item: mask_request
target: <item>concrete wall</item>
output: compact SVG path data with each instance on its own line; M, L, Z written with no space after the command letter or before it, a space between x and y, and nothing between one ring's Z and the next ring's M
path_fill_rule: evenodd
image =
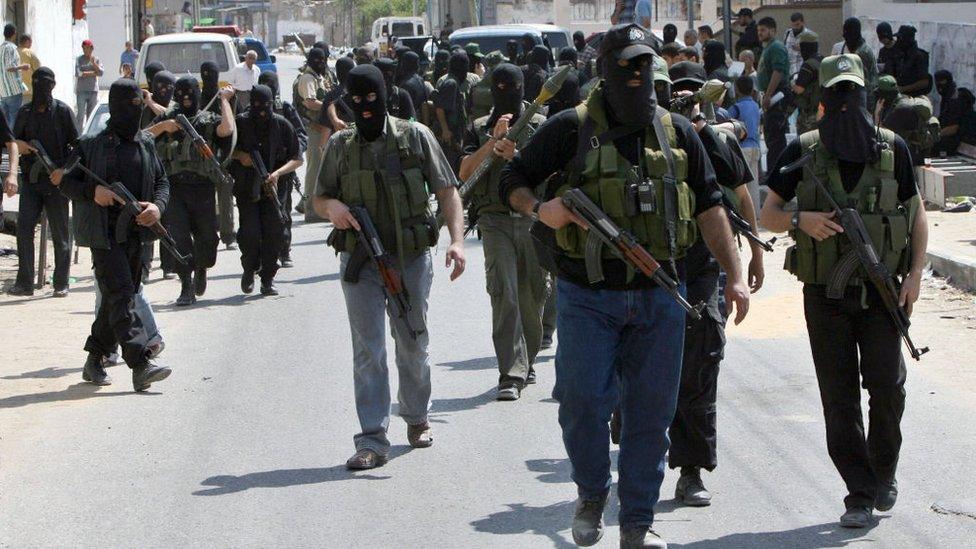
M28 0L25 11L25 28L18 30L31 34L33 41L32 49L42 64L50 68L55 72L58 83L54 91L55 97L74 107L75 102L73 79L74 57L80 54L80 41L88 37L86 24L75 25L72 18L72 5L70 0Z
M773 17L777 23L778 34L781 40L787 29L791 28L790 16L795 12L799 12L803 14L806 27L819 34L820 54L829 54L831 46L835 43L841 41L841 32L844 17L841 4L837 2L810 3L799 5L764 6L755 10L755 17L757 21L764 17Z
M86 19L91 37L96 47L95 54L102 62L105 75L100 81L101 89L107 89L119 73L120 67L120 56L124 49L124 43L132 37L132 23L131 2L127 0L89 0L87 4Z
M499 0L496 5L497 13L496 18L498 24L523 23L549 23L555 21L554 7L557 0Z

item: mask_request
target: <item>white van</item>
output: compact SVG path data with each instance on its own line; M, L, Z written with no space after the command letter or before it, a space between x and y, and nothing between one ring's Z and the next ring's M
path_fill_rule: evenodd
M384 53L389 47L389 37L401 38L425 35L429 31L425 27L424 19L421 17L384 17L378 19L373 22L371 33L371 42L377 48L380 53Z
M156 36L148 39L143 43L135 72L136 81L143 87L148 88L144 72L145 64L155 61L161 62L168 71L173 73L177 78L188 74L200 78L200 65L206 61L212 61L218 66L220 85L225 86L228 81L229 72L238 62L238 54L234 39L227 35L212 33L175 33Z

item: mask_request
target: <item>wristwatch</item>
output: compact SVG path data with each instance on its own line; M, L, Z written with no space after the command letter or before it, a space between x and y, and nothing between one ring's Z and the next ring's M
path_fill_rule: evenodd
M795 211L791 219L791 225L793 229L797 229L799 228L800 218L800 211Z
M539 221L539 210L542 204L542 201L537 201L533 207L531 213L529 214L530 218L534 221Z

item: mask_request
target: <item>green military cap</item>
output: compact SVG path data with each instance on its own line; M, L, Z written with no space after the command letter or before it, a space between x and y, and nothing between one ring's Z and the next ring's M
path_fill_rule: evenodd
M656 82L664 82L671 84L672 82L666 61L661 57L657 55L653 55L652 58L653 80Z
M879 78L878 85L878 92L883 93L898 92L897 82L894 76L890 75L883 75Z
M816 33L809 29L805 29L798 37L798 41L801 43L816 43L819 41L819 37Z
M484 56L483 62L487 68L493 68L501 63L505 61L505 57L500 51L496 50Z
M465 45L464 49L469 57L473 57L480 60L484 57L480 50L480 46L476 43L471 42Z
M842 54L825 58L821 63L819 77L821 86L827 88L831 87L843 81L849 81L861 87L865 86L863 66L861 59L857 55L851 54Z

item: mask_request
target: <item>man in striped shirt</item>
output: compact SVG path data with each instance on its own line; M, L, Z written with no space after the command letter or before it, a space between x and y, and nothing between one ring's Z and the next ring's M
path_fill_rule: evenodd
M29 65L21 62L20 54L15 42L17 30L15 25L9 23L4 26L4 36L5 40L0 47L0 84L0 112L5 117L8 127L12 127L15 121L16 115L22 104L25 87L20 72L29 69Z

